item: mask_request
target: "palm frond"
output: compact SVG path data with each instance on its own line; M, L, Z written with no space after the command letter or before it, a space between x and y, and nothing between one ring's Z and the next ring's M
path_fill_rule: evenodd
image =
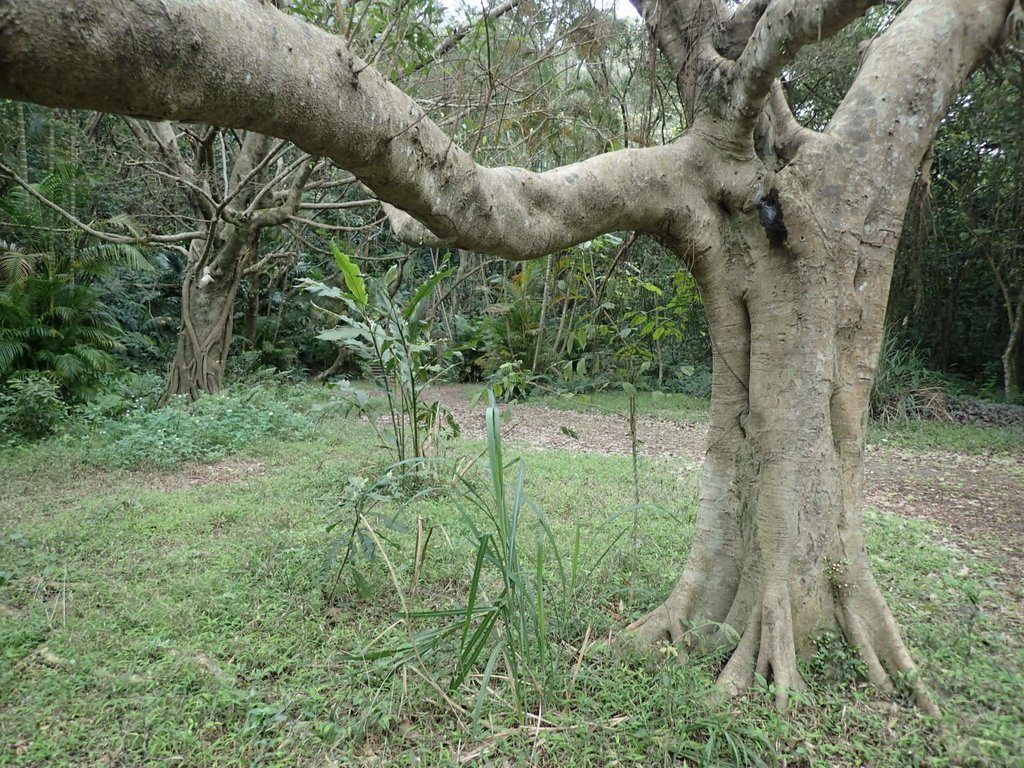
M120 229L132 236L141 238L145 233L143 227L136 219L126 212L122 212L115 215L106 220L108 224Z
M85 365L82 359L76 355L71 353L60 354L54 357L52 367L57 376L64 382L72 382L87 370Z
M11 368L18 358L29 351L28 345L21 341L11 339L7 339L0 337L0 374L6 374Z
M102 350L92 347L83 345L79 345L73 350L73 354L78 358L88 364L89 367L95 371L107 371L116 368L116 362L113 356Z
M19 282L34 274L40 255L26 253L17 248L14 244L0 240L0 285L11 285Z
M100 243L79 250L73 261L75 271L91 274L101 274L115 267L122 267L138 271L153 272L155 268L138 247L129 244L113 243Z
M59 203L68 199L74 186L87 178L85 168L81 163L68 161L60 161L55 164L53 171L49 174L36 185L36 190L49 199Z

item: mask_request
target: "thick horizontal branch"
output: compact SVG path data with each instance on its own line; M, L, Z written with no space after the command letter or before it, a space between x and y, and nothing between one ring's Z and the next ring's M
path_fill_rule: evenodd
M378 204L377 199L365 199L359 200L332 202L304 202L299 205L299 210L339 210L360 208L373 206Z
M243 128L290 140L312 155L328 157L357 176L382 199L411 214L439 236L459 247L514 258L533 258L616 229L656 232L665 224L667 200L677 197L685 176L693 171L684 141L667 147L625 150L540 174L514 168L486 168L479 166L425 115L418 105L350 52L344 41L262 3L245 0L80 0L74 3L54 3L47 0L0 0L0 96L160 119L190 120Z
M396 237L401 241L409 245L441 248L449 246L449 242L433 233L424 225L403 211L387 203L381 203L381 207Z

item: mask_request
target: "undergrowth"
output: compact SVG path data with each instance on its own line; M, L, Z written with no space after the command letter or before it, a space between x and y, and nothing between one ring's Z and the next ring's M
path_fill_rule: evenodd
M308 435L312 425L305 416L282 401L277 387L234 387L216 395L204 396L193 402L182 396L165 407L155 407L143 397L128 399L114 397L98 400L80 413L78 420L68 425L66 435L84 461L105 466L166 468L185 462L210 462L248 451L268 440L294 440Z

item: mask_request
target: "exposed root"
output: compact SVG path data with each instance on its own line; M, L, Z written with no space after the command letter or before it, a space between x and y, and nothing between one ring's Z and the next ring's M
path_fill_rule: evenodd
M805 684L797 669L793 621L788 589L783 583L766 590L763 598L748 618L739 641L715 685L722 695L728 697L737 695L753 686L755 674L772 681L776 705L782 712L788 708L791 692L805 690ZM668 643L693 645L703 640L721 643L726 632L717 624L718 630L705 637L692 624L692 602L685 591L676 592L660 606L626 628L632 638L649 644Z
M841 622L847 638L856 648L867 669L869 682L886 694L893 691L892 677L899 676L911 687L917 705L926 715L940 717L940 711L920 677L903 640L898 626L886 602L873 579L869 575L864 586L857 589L855 595L841 596Z
M777 709L787 711L793 691L803 691L807 687L798 670L794 624L789 592L784 582L766 585L761 600L755 602L742 626L742 634L715 685L722 697L734 697L751 688L757 677L770 681ZM868 574L853 590L848 587L836 595L839 621L847 639L857 650L865 665L869 682L883 693L891 695L894 691L893 678L898 677L911 687L918 707L929 716L938 717L940 712L917 673L898 626L872 577ZM676 591L662 604L627 627L628 636L642 644L655 645L663 642L691 646L706 640L722 643L725 633L718 624L719 631L706 634L693 625L693 595L683 588Z
M634 638L639 641L654 645L664 642L676 643L678 639L673 628L681 623L673 617L673 613L666 607L666 603L662 603L659 607L627 626L626 631Z
M661 604L647 614L626 627L626 632L639 641L654 645L664 642L678 644L684 642L688 627L692 602L688 591L677 589Z
M797 668L792 614L788 590L784 585L777 585L767 589L760 606L755 608L739 643L719 677L716 685L723 695L734 696L753 685L755 674L772 681L777 709L784 712L788 709L791 692L804 690L806 686Z

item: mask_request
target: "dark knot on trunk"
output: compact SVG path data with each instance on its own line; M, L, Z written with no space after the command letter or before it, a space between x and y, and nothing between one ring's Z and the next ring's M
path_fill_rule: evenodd
M772 189L757 201L760 214L760 220L770 244L774 247L782 246L787 240L788 232L783 219L783 211L776 188Z

